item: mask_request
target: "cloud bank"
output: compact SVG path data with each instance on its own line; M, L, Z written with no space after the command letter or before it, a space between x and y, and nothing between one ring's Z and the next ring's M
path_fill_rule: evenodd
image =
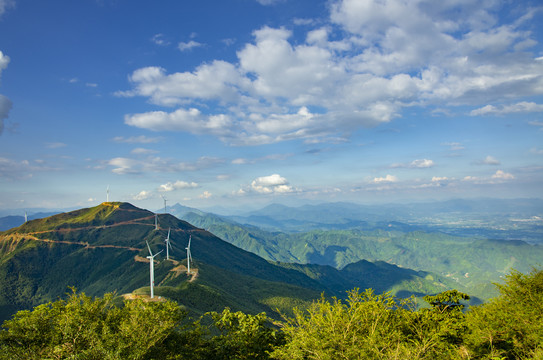
M476 107L470 114L476 116L494 113L541 111L542 105L523 101L512 104L487 105L505 98L511 100L543 94L543 61L529 51L537 44L529 29L522 26L538 9L524 9L520 17L511 23L500 22L500 3L492 1L471 2L447 1L441 2L385 0L344 0L331 2L329 19L324 26L312 28L306 32L304 41L296 40L292 30L281 27L263 27L253 32L253 41L239 48L236 62L215 60L201 64L192 71L174 72L154 66L137 69L129 78L133 89L117 92L118 96L143 96L154 104L177 109L130 114L125 117L125 124L154 131L180 131L214 136L231 145L256 145L298 139L308 142L318 142L348 138L353 131L382 124L401 116L404 109L415 106L455 107L460 106ZM183 51L199 44L183 43ZM276 2L260 0L261 5Z

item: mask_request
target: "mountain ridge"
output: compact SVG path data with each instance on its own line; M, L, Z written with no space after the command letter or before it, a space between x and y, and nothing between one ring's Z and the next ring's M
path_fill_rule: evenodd
M342 296L344 292L359 285L376 287L381 280L368 282L366 274L360 272L349 279L336 269L324 266L271 262L222 240L205 230L168 214L156 214L160 228L155 229L155 213L124 203L104 203L95 207L77 210L27 222L19 227L0 233L0 309L7 317L14 309L27 308L62 296L70 285L93 296L108 292L148 294L149 276L146 241L155 253L162 249L167 232L171 230L172 260L168 261L159 257L155 269L155 294L175 299L195 312L209 311L210 299L214 307L229 306L236 310L275 313L275 309L290 311L293 304L303 304L319 297L321 293ZM400 285L400 279L407 279L435 292L448 286L439 281L427 281L422 274L391 266L395 277L391 277L389 283ZM177 267L186 264L185 248L190 236L192 238L191 251L195 262L190 266L198 270L198 277L193 281Z

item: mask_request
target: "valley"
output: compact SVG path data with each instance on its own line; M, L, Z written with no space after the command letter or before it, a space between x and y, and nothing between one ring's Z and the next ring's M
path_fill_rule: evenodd
M170 207L170 213L155 214L127 203L104 203L96 207L67 212L32 220L0 234L0 316L5 319L16 310L28 308L63 296L71 286L92 296L99 296L107 292L115 292L119 298L149 296L149 262L146 241L154 253L164 249L166 234L171 230L172 259L166 260L163 252L155 261L155 295L176 301L196 316L207 311L220 311L225 307L255 313L264 311L273 317L279 316L279 312L289 313L295 305L305 306L322 294L343 298L348 290L373 288L377 293L389 291L400 297L421 296L454 289L470 293L474 305L495 296L497 290L492 284L514 269L525 273L543 262L543 247L534 243L462 235L431 229L438 223L421 225L393 220L385 221L385 217L398 218L398 212L380 212L378 208L372 216L367 209L347 204L330 204L299 209L276 206L243 216L223 216L177 205ZM193 274L187 276L186 249L188 238L192 236Z

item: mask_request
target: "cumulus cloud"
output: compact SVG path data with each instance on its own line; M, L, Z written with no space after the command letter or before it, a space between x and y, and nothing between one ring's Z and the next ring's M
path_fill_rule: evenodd
M283 177L278 174L272 174L272 175L261 177L259 177L252 181L251 185L251 189L259 193L269 194L276 193L288 193L294 191L290 185L286 178Z
M511 180L515 178L513 174L505 172L501 170L498 170L493 176L492 174L492 179L507 180Z
M199 65L193 71L173 72L154 66L138 69L130 75L131 89L117 92L118 96L143 96L156 105L177 108L169 112L162 111L128 115L125 120L128 125L159 131L184 131L215 136L225 142L238 145L256 145L299 139L309 142L348 138L352 132L364 127L376 126L401 116L405 108L418 105L432 105L441 109L464 105L475 107L472 115L542 111L540 104L522 101L523 97L540 95L543 88L543 63L529 51L537 44L533 34L523 29L523 23L536 10L527 8L510 24L499 19L501 2L442 2L382 0L336 0L331 2L329 23L307 31L304 41L294 40L290 30L265 26L253 32L253 41L241 46L235 61L214 60ZM194 41L179 44L181 50L188 50L200 44ZM491 105L505 97L517 103L499 106ZM275 0L257 0L264 5L271 5Z
M375 177L372 182L377 184L382 183L391 183L398 182L399 179L396 176L388 174L384 177Z
M198 187L198 184L194 182L188 182L177 180L175 183L169 182L165 184L160 185L158 190L162 192L168 192L176 190L192 188L194 188Z
M139 201L148 199L152 197L154 195L152 194L153 193L143 190L137 194L132 196L133 199Z

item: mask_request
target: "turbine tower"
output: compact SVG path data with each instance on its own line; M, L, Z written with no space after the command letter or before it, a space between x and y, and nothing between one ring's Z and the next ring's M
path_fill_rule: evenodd
M155 212L155 230L158 230L158 216Z
M106 202L109 202L109 186L108 184L106 191Z
M173 249L170 242L170 230L171 230L169 227L168 234L168 235L166 239L165 239L167 255L167 260L169 260L169 249Z
M28 220L27 213L25 210L25 224Z
M190 267L190 263L192 259L190 249L191 240L191 236L189 236L189 240L188 245L186 248L187 252L187 274L191 274Z
M146 256L150 261L150 298L154 298L154 257L158 255L162 250L156 254L153 255L153 254L147 241L146 242L150 256Z
M167 213L167 205L166 207L167 199L162 195L160 196L163 198L164 202L164 213Z

